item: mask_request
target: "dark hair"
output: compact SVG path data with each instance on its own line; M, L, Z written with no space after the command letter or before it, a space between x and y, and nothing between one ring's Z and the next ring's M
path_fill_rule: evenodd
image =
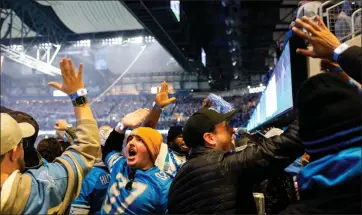
M54 138L47 138L49 139L44 139L40 141L37 147L37 149L40 154L43 158L49 162L50 162L54 161L56 157L58 157L62 154L63 150L61 143L60 143Z
M0 165L5 157L5 154L4 154L0 156Z

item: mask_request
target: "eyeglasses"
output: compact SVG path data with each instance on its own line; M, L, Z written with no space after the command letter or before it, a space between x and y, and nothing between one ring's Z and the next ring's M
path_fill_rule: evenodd
M126 187L126 190L130 191L132 188L133 182L135 178L135 175L136 171L130 171L129 177L128 177L130 181L128 182L127 183L125 189Z

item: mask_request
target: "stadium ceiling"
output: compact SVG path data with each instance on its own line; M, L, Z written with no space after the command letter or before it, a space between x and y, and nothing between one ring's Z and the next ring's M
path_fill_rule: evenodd
M267 73L269 66L267 61L274 60L270 53L271 48L277 49L276 37L282 38L283 34L287 31L291 20L286 20L284 15L290 15L280 11L285 10L294 11L297 7L297 0L284 1L278 0L263 1L259 0L241 0L196 1L180 0L181 11L179 23L170 8L170 1L125 0L121 1L134 15L175 58L178 62L183 61L185 65L189 64L187 71L207 74L212 80L212 87L219 90L230 89L230 81L237 78L250 81L253 75ZM205 68L201 63L201 47L205 50L207 57L207 64Z
M80 34L106 32L134 30L140 30L144 28L124 7L120 2L116 1L43 1L21 0L14 1L8 0L2 0L3 5L1 14L2 24L2 30L5 34L8 25L13 24L13 32L12 38L18 38L23 37L18 33L20 33L24 21L25 29L31 28L31 33L22 36L24 37L34 37L38 33L42 35L42 30L35 22L36 17L49 19L49 22L42 20L45 25L50 28L57 27L61 29L61 33L71 33ZM7 34L6 37L2 33L2 39L11 37ZM12 12L14 16L7 15ZM24 8L25 5L28 9ZM17 29L19 32L15 32Z

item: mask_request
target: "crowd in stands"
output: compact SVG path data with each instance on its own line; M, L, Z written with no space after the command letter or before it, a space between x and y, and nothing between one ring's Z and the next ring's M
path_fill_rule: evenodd
M74 116L71 112L73 106L65 99L56 99L54 100L32 100L6 101L2 102L3 106L11 107L16 110L28 113L38 122L41 130L52 130L54 127L54 123L59 119L63 119L70 123L75 122ZM99 124L107 124L113 126L117 125L117 120L123 117L125 113L129 113L141 107L144 108L151 108L154 101L154 96L142 96L136 95L132 96L128 95L120 95L116 96L106 96L96 100L89 100L92 102L92 110ZM203 98L194 98L191 96L179 96L175 103L165 108L158 124L157 129L163 130L168 128L173 125L183 125L189 115L197 111L202 103ZM257 103L259 98L259 94L251 94L243 96L225 97L224 99L228 102L241 109L236 118L232 122L232 126L237 127L245 127L254 107ZM47 109L43 109L46 105Z
M285 130L270 128L260 133L240 132L237 137L234 125L243 125L257 102L258 95L224 98L215 96L198 99L190 97L170 97L167 82L161 83L160 91L152 97L106 97L99 101L87 100L82 65L75 69L71 59L62 59L60 63L62 83L50 82L48 85L67 94L71 100L7 103L7 107L1 107L1 214L8 214L264 214L361 214L361 187L362 165L361 159L362 127L362 89L358 83L362 83L362 48L341 43L338 39L325 25L320 17L316 16L317 23L304 15L292 29L296 36L308 41L312 49L295 49L299 55L323 59L322 73L309 78L299 87L295 104L297 116ZM36 151L34 146L39 130L44 128L55 129L56 137L42 140ZM169 131L165 140L156 129L158 124ZM176 126L178 114L186 118L182 126ZM42 124L47 120L51 124Z

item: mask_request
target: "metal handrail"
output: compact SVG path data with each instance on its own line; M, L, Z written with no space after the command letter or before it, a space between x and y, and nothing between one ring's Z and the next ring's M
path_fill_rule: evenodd
M345 1L342 1L332 6L327 8L326 10L327 24L328 29L332 30L330 27L329 15L329 11L345 3Z
M361 32L361 29L358 29L355 33L355 17L358 13L362 13L362 8L361 8L357 10L351 15L352 23L352 38L356 36L355 35L359 32Z

